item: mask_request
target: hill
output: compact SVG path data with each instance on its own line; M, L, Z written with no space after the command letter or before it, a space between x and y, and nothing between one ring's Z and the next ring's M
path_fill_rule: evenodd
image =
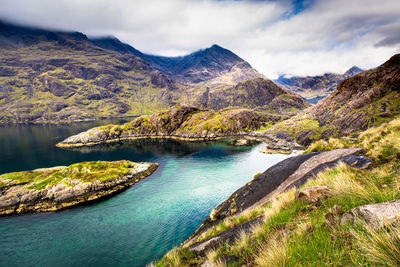
M400 53L392 57L386 62L377 68L365 71L343 81L334 92L317 104L307 109L286 121L275 125L266 131L282 138L293 139L304 145L308 145L313 141L319 139L326 139L330 137L337 137L344 136L364 130L370 127L375 126L387 121L400 114Z

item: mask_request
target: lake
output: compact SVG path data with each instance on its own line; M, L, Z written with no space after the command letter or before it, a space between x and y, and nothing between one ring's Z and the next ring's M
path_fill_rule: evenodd
M31 214L0 218L0 266L143 266L152 261L159 259L163 254L189 237L199 226L212 209L237 189L252 179L253 175L288 157L288 155L269 155L258 152L264 144L247 147L231 147L226 141L212 142L184 142L168 140L138 140L119 143L71 149L56 148L55 144L69 136L98 125L122 122L113 120L75 123L56 125L9 125L0 127L0 173L27 170L38 168L66 165L82 161L105 160L122 160L158 162L160 166L155 173L123 192L109 199L92 204L57 212Z

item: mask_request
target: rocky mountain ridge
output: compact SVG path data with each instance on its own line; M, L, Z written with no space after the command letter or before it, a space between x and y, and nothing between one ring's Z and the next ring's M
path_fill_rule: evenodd
M246 62L228 50L216 45L183 57L169 58L146 55L114 38L89 39L82 33L60 32L17 26L0 22L0 123L77 121L97 118L131 116L153 113L181 103L216 109L240 105L247 108L275 109L268 104L278 96L285 94L292 95L288 101L284 98L277 99L280 112L285 109L287 114L293 114L307 106L297 95L280 89L274 83L263 77ZM258 94L253 93L253 88Z
M312 142L318 139L325 139L332 137L345 136L375 126L392 119L400 114L400 53L393 56L386 62L374 69L361 72L354 76L343 81L334 92L317 104L305 110L299 114L281 123L275 125L266 131L282 138L293 139L304 145L308 145Z
M313 104L315 104L326 97L335 90L338 85L344 80L364 71L356 66L353 66L344 73L343 74L331 73L326 73L322 75L302 77L298 76L287 78L283 75L279 77L276 81L294 92L295 92L308 101Z

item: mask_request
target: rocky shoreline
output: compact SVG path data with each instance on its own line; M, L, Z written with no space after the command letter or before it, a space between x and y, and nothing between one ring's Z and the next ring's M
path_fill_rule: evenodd
M223 202L219 204L203 222L201 226L182 244L185 247L193 246L197 248L196 243L202 244L201 254L211 246L203 244L213 239L212 247L227 240L219 237L218 242L212 238L205 240L201 240L202 234L212 227L216 226L230 216L238 216L242 213L256 208L266 204L275 196L291 188L301 186L324 170L334 167L341 163L360 169L366 169L372 164L371 160L363 156L357 155L365 153L363 148L348 148L329 151L308 153L288 158L271 167L235 192ZM235 230L237 232L242 229L240 227Z
M176 107L165 112L142 116L137 118L130 122L120 125L109 125L93 128L86 131L70 137L56 144L57 147L69 148L74 147L90 146L127 140L146 139L172 139L186 141L209 141L225 139L246 139L250 141L259 141L268 143L269 152L279 153L283 150L288 151L305 149L294 141L290 141L276 137L271 134L255 131L259 128L279 120L279 118L266 114L256 112L252 110L244 109L228 109L223 111L215 112L207 110L201 110L197 108L189 106L183 106L181 107Z
M77 163L66 167L64 166L20 172L4 174L0 175L0 216L36 212L56 211L109 197L126 189L136 183L152 174L158 167L158 163L135 163L123 160L124 161L103 162L105 161Z

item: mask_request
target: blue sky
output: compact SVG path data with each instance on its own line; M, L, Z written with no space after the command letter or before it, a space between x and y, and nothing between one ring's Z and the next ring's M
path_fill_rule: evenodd
M183 55L216 43L231 50L246 60L260 72L271 78L276 78L279 74L300 75L314 75L329 72L343 72L355 64L365 69L375 67L387 60L392 55L400 52L400 0L275 0L263 1L251 0L243 1L223 0L112 0L34 0L0 0L0 18L17 23L55 29L80 31L90 36L112 35L146 53L170 56Z

